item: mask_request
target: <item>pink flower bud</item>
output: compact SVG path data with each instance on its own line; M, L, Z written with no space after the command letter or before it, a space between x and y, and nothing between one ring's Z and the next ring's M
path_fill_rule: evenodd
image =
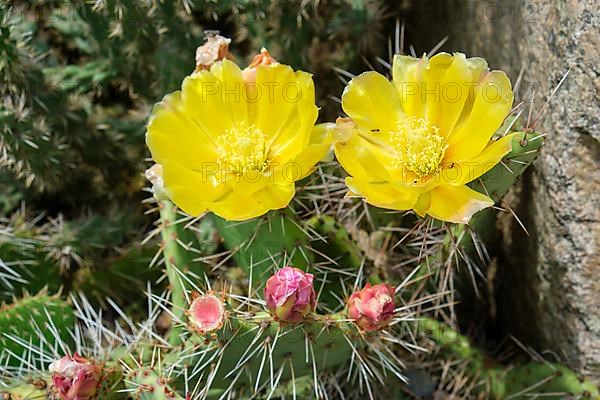
M273 276L268 279L265 288L265 297L268 307L271 312L278 320L293 323L301 322L307 314L315 308L315 294L313 286L313 275L296 268L287 266L277 271Z
M348 317L354 319L359 327L365 331L372 331L377 330L388 325L394 314L395 304L394 300L395 290L392 286L385 284L379 284L372 287L368 282L367 285L361 290L352 294L348 301Z
M75 353L72 357L68 355L52 363L49 368L52 373L52 381L54 387L57 391L61 400L88 400L95 397L101 376L101 368L91 361L82 357Z
M202 334L220 329L224 323L225 317L225 308L222 300L216 296L211 294L207 294L203 295L200 295L194 298L187 313L188 317L193 329Z

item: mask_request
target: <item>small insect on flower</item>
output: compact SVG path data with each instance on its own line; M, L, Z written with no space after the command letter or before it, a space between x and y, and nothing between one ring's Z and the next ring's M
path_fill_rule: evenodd
M313 275L296 268L286 266L278 271L268 279L265 288L264 293L268 308L275 317L280 321L295 323L301 322L309 312L315 309L316 299L313 284Z
M76 353L72 356L66 356L54 362L50 365L49 369L52 374L52 384L58 395L61 400L89 400L95 397L101 377L101 368L91 361L82 357Z
M368 203L383 208L399 210L413 210L420 216L429 215L439 220L467 224L474 213L495 203L489 197L473 190L466 185L492 168L511 150L513 135L507 135L495 141L491 139L511 110L513 99L511 83L502 71L489 71L486 61L480 58L467 58L461 53L450 54L442 53L429 58L425 55L421 59L397 54L393 60L392 82L379 73L372 71L361 74L350 81L342 96L342 107L349 118L338 118L334 144L336 157L349 175L346 179L349 195L363 197Z
M193 299L187 312L188 318L191 326L193 330L201 334L208 333L220 329L223 325L226 313L224 304L222 300L213 294L206 294L202 295L194 294Z
M371 286L368 282L364 288L352 294L348 300L347 304L348 308L348 317L355 320L355 323L363 330L368 332L378 330L388 325L393 318L395 307L394 297L395 293L394 287L386 284L380 284Z
M295 181L308 176L328 151L330 144L327 131L323 126L314 126L318 112L315 102L314 84L311 75L275 61L264 49L244 71L235 63L227 59L217 61L207 69L199 69L184 79L181 90L168 95L153 109L147 129L146 140L155 162L161 165L165 193L173 202L190 215L196 216L210 210L224 219L240 221L260 216L271 210L286 207L295 193Z

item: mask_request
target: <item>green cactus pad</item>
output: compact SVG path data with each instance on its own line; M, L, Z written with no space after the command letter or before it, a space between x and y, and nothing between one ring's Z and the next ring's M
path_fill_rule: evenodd
M272 211L266 217L258 218L243 222L228 222L216 216L212 215L214 222L226 248L234 253L234 258L247 274L251 273L255 287L260 287L272 272L274 265L282 267L284 262L295 267L306 270L313 260L313 254L305 249L309 239L296 220L292 210L282 211Z
M2 364L7 363L14 366L22 364L20 358L24 358L35 365L42 366L34 352L32 361L28 359L29 350L24 346L40 349L54 349L57 340L67 343L71 342L70 332L74 326L75 318L73 309L66 301L57 296L51 296L43 293L33 296L26 296L9 305L0 306L0 353L2 357ZM20 341L15 341L13 337L18 337Z
M505 377L506 396L519 400L531 399L535 394L545 399L558 400L568 398L591 399L600 400L600 394L598 388L588 381L580 378L572 371L566 367L558 364L545 363L539 362L530 362L510 370Z
M323 272L316 280L315 290L319 293L319 305L325 305L331 310L336 311L341 306L336 294L343 293L342 287L347 287L353 283L356 275L363 264L363 255L359 247L350 237L345 227L338 223L333 217L325 215L312 217L305 225L316 232L320 237L312 241L311 246L316 249L315 262L327 266L327 276ZM344 273L338 272L344 269Z
M361 266L363 261L363 256L359 247L352 239L345 228L332 217L327 215L319 215L311 218L306 224L313 228L319 235L323 236L326 242L319 240L315 240L315 245L319 247L337 262L341 268L358 270Z
M521 132L517 132L512 140L512 151L507 154L500 163L487 172L478 179L470 183L471 187L481 193L488 194L495 202L505 195L519 177L532 162L536 157L544 141L544 137L540 134L536 132L529 133Z
M132 399L139 400L185 400L175 390L170 387L166 379L159 374L154 368L147 368L143 367L135 370L126 375L125 380L128 391Z
M16 386L6 389L0 389L0 399L5 400L45 400L54 398L49 383L45 380L40 378L30 382L20 384Z
M442 322L429 319L424 319L418 324L421 331L445 350L449 356L457 359L470 361L465 372L472 378L477 377L481 382L480 391L489 394L491 399L501 399L508 398L522 400L533 398L537 396L547 399L560 400L567 398L600 399L598 388L588 381L581 379L573 372L563 365L533 361L514 367L506 367L494 363L484 355L482 351L471 346L467 338Z
M214 358L205 367L204 375L215 374L210 389L227 389L235 379L236 388L242 387L253 389L269 383L272 376L279 376L279 381L284 382L294 377L312 376L317 373L334 367L350 360L352 356L351 342L357 349L362 346L357 339L358 333L352 324L342 321L342 315L321 316L316 319L309 319L298 325L287 325L274 321L268 313L258 313L250 320L233 320L206 345L215 348L203 360ZM201 364L202 360L190 361L191 366ZM199 353L197 348L188 350L192 353ZM215 365L219 365L216 373L212 369ZM205 347L204 343L200 342L199 347ZM178 362L175 358L170 362Z

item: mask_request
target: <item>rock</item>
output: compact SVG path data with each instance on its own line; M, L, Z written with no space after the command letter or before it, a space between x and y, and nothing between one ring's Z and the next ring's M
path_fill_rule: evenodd
M427 50L446 35L451 36L442 49L486 58L492 68L506 70L514 82L524 66L524 79L520 90L535 89L533 116L540 110L548 95L571 67L570 74L548 107L537 128L547 134L546 145L532 169L505 201L520 217L530 234L526 235L510 214L501 218L499 223L504 241L504 254L499 267L498 312L504 327L526 343L540 350L552 350L560 359L587 376L596 383L600 383L600 68L600 5L599 1L554 0L456 1L446 0L437 2L414 2L411 22L417 34L410 38L416 49Z

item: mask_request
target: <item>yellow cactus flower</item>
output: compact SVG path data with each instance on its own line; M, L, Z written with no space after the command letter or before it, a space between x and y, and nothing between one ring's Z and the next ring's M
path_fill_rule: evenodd
M338 118L334 142L336 157L348 174L346 183L350 190L349 195L361 196L370 204L384 208L398 210L413 210L420 216L429 215L439 220L467 224L474 213L495 203L489 197L473 190L465 185L495 166L511 149L512 134L494 141L492 137L509 113L513 102L513 95L510 81L502 71L489 71L486 61L480 58L467 58L461 53L450 54L442 53L429 58L425 55L421 58L399 55L394 58L391 82L382 75L374 71L363 73L350 81L342 96L342 108L350 118Z
M153 110L147 129L146 141L154 160L162 166L164 191L170 199L188 214L196 216L208 210L228 220L247 220L264 214L270 210L286 207L295 193L295 181L307 176L329 149L325 127L313 127L319 111L315 105L314 86L311 75L302 71L294 71L291 67L278 63L264 51L251 66L242 71L234 62L226 59L216 62L208 69L196 71L185 79L180 90L166 96Z

